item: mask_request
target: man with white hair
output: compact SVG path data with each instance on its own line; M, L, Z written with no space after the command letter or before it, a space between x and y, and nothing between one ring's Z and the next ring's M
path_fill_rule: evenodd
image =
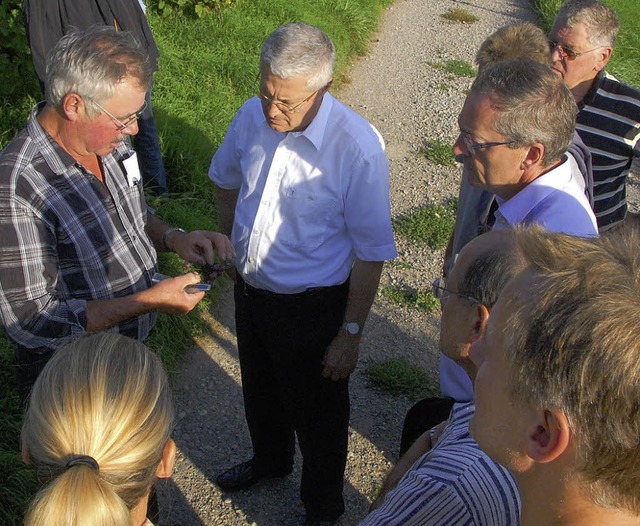
M246 416L253 447L254 457L231 468L217 478L218 485L226 491L246 487L266 478L287 475L292 469L296 434L303 457L301 496L306 512L305 525L333 524L344 511L343 484L347 450L349 411L348 380L357 363L361 333L376 292L384 260L396 257L390 218L388 164L381 136L367 121L329 95L336 51L329 37L319 29L300 22L279 27L267 39L262 48L257 96L247 101L237 113L222 144L212 159L209 176L216 185L219 216L223 232L230 233L237 252L235 297L237 334Z

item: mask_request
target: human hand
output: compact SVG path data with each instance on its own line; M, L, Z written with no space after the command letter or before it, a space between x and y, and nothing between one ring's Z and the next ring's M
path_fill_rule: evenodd
M171 248L184 260L199 265L214 265L216 252L218 257L225 265L231 263L235 255L235 251L228 237L223 234L217 232L201 230L197 230L187 233L177 232L171 236Z
M175 277L163 279L155 285L143 293L154 306L156 310L169 314L177 315L189 313L204 296L204 292L188 292L184 290L186 286L201 282L198 273L189 273Z
M431 442L431 447L435 447L444 430L450 421L448 419L443 421L429 430L429 434Z
M340 330L327 349L323 361L324 368L322 373L323 377L328 378L334 381L346 378L355 370L358 358L360 337L349 336L342 330Z

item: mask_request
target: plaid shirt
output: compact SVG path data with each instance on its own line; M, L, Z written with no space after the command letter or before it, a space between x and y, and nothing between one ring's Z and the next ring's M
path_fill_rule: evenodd
M145 229L147 211L141 184L129 186L121 162L130 152L127 144L122 144L110 154L101 158L105 176L106 186L77 162L43 130L36 118L41 106L32 111L28 126L0 153L0 314L5 331L17 347L29 349L56 349L87 329L86 302L127 296L150 287L157 260L155 249ZM156 314L146 314L125 321L110 329L144 341L156 319Z

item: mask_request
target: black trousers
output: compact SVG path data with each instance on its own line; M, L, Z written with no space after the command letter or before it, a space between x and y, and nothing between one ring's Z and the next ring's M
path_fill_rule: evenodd
M16 365L15 374L16 389L23 402L26 405L32 388L37 378L53 355L54 350L42 348L34 350L19 348L15 348L14 353Z
M261 471L282 471L293 465L296 434L303 458L301 495L307 514L323 520L334 520L344 512L343 484L347 453L349 413L348 380L334 381L322 377L322 360L328 346L340 329L345 312L349 283L293 295L275 294L250 288L239 276L235 289L236 325L246 417L254 451L254 469Z
M418 437L428 430L449 418L450 413L454 403L453 398L426 398L417 402L408 410L403 424L401 440L399 452L400 457L405 454Z

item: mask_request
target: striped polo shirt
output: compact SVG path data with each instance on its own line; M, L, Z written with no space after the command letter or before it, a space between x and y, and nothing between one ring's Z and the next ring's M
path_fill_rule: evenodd
M591 88L579 106L576 129L581 138L592 154L594 185L594 209L600 233L607 230L624 220L627 208L626 197L626 181L634 156L640 156L640 90L624 84L608 73L601 71L595 79Z
M520 499L515 480L506 469L492 461L479 447L469 434L469 424L476 407L471 403L454 403L449 422L435 447L421 457L402 478L397 487L388 493L382 506L366 517L358 526L472 526L515 526L519 524L520 510Z

